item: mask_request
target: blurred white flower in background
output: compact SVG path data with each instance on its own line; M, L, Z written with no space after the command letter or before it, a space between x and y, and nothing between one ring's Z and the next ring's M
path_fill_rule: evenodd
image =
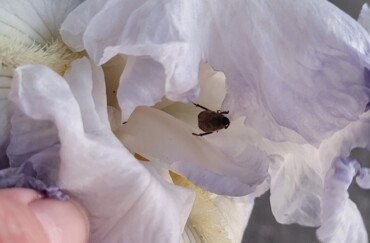
M370 149L369 112L365 112L370 96L369 66L370 37L358 23L326 1L236 1L226 3L218 0L198 1L177 1L147 0L137 1L91 0L83 2L64 19L80 1L51 2L39 0L37 4L29 1L3 1L1 9L11 22L1 29L2 87L2 115L9 111L11 116L1 116L2 163L21 170L4 169L0 175L0 186L11 186L8 172L30 176L24 165L31 163L37 178L48 185L56 185L80 202L88 210L92 224L91 242L180 242L240 242L253 205L253 198L271 189L271 209L279 223L297 223L308 226L320 226L317 237L324 242L367 242L367 235L358 209L348 197L347 189L354 176L361 187L369 189L369 170L349 158L351 150L357 147ZM198 131L196 118L200 110L192 105L194 101L214 110L229 110L230 128L204 137L196 137L191 134ZM58 38L58 29L63 21L60 34L63 40L75 53L71 52ZM11 84L9 99L14 103L10 107L6 98ZM82 56L82 50L89 56L73 61ZM121 109L125 124L121 124Z

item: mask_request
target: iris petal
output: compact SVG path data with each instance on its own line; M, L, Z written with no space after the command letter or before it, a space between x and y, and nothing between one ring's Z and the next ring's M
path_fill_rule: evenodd
M246 116L246 124L253 127L265 136L275 140L292 140L300 142L307 141L315 145L357 118L364 110L369 100L368 82L365 78L364 69L369 66L366 54L370 51L369 36L360 25L329 2L319 0L298 2L287 0L277 2L265 1L234 1L230 3L219 0L209 1L179 1L171 2L159 0L135 1L106 1L103 9L97 1L89 1L71 14L63 26L62 38L72 46L83 47L96 63L103 64L119 53L126 54L140 60L134 69L139 70L148 66L141 61L146 60L154 65L160 75L165 75L159 89L158 82L142 82L133 90L124 88L130 82L132 88L135 80L147 79L145 72L134 72L130 69L123 72L119 93L120 103L126 119L135 106L158 102L163 94L175 101L193 101L199 92L197 83L199 62L203 61L209 63L213 68L224 72L227 80L227 95L222 107L231 111L233 116ZM125 99L127 92L139 93L151 89L157 90L152 95L129 100ZM89 15L80 14L83 9L89 9ZM76 27L71 24L76 22L85 24ZM77 27L79 40L74 40Z
M142 166L121 144L112 133L103 116L99 114L104 90L102 84L98 85L99 89L94 92L95 82L88 78L96 73L96 67L89 67L89 61L85 59L74 62L68 76L71 86L60 76L45 66L37 65L28 65L19 67L16 71L10 95L11 100L29 117L36 120L48 120L55 124L61 145L60 150L60 156L61 162L58 181L58 185L79 201L88 212L91 220L91 242L171 242L178 243L194 198L193 194L187 190L166 182L155 172ZM163 207L165 203L167 212L163 215ZM79 73L73 70L79 66ZM78 79L83 84L75 84ZM104 79L95 81L104 83ZM76 98L73 94L77 94L81 97ZM100 77L99 74L92 79Z
M117 131L117 135L128 148L132 151L140 154L154 162L163 163L163 166L182 175L198 186L212 192L219 194L235 196L240 196L248 194L254 191L256 186L261 183L267 175L268 161L266 154L257 147L253 145L246 145L237 153L231 154L223 153L216 147L211 145L206 139L197 137L192 135L193 130L188 125L161 111L152 108L144 107L140 107L135 110L126 124L125 124Z
M339 156L333 163L325 179L325 183L324 192L322 200L322 210L321 215L322 223L321 227L317 230L317 237L323 242L334 243L340 243L353 242L364 243L368 242L366 229L364 226L361 215L355 204L349 199L347 190L356 172L357 162L348 160L348 159Z
M294 148L292 145L291 151L282 156L275 156L274 161L270 166L269 173L271 177L271 187L270 185L271 194L270 199L272 212L279 223L289 224L296 223L307 226L316 226L320 225L320 204L322 192L322 178L314 166L311 162L318 158L317 153L313 148Z
M44 0L29 1L25 0L14 1L8 0L3 0L0 4L0 33L3 35L8 35L13 38L19 38L26 44L31 45L35 42L39 44L45 44L48 40L56 39L59 35L58 31L62 22L69 12L82 2L81 0L50 1Z

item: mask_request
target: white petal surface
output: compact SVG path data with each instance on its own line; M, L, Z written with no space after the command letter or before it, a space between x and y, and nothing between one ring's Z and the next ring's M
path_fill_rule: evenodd
M104 80L91 80L91 69L96 71L96 67L89 67L89 60L80 60L72 64L68 77L71 83L70 87L65 80L57 74L44 66L36 65L26 65L17 69L13 82L10 98L27 116L37 120L51 120L56 126L61 144L60 154L61 162L58 185L78 200L88 212L91 220L91 242L170 242L178 243L193 201L193 194L187 190L167 183L152 171L147 170L127 151L111 132L107 122L103 120L98 107L103 107L98 103L105 92L102 85L94 93L95 81L104 83ZM79 72L74 71L75 67L80 67ZM163 205L166 205L164 214ZM71 88L77 90L72 92Z
M184 101L193 101L198 94L198 66L201 61L207 62L215 69L225 73L227 80L227 93L223 107L232 111L233 116L246 116L246 124L256 129L262 134L274 140L292 140L302 142L302 138L315 145L355 119L363 112L369 100L368 81L365 80L364 68L370 66L367 54L370 50L369 37L365 30L356 22L329 2L317 0L290 1L268 1L238 0L230 3L221 0L195 1L171 1L159 0L123 1L109 0L102 6L101 1L88 1L71 13L62 28L63 40L73 47L80 48L83 42L83 47L98 64L104 63L119 53L135 56L131 66L123 73L118 93L120 104L126 118L137 105L152 105L164 95L173 100ZM154 90L150 96L145 95L149 90ZM89 14L81 14L86 9ZM148 73L154 74L153 79Z
M313 148L305 147L291 146L290 152L274 157L274 161L270 166L269 173L271 177L271 183L270 188L271 194L270 199L272 212L279 223L288 224L296 223L307 226L316 226L320 225L320 204L322 192L322 186L323 182L319 173L315 169L313 162L318 159L317 153Z
M35 43L43 44L49 40L59 38L59 28L62 22L69 12L77 6L83 0L66 0L60 1L38 0L34 0L30 1L26 0L19 0L15 1L11 0L2 0L0 3L0 35L8 35L12 38L18 38L26 44L31 45Z
M355 204L349 199L347 190L357 170L358 163L341 157L338 157L333 163L325 179L325 184L321 207L322 207L321 217L322 221L322 225L317 231L317 236L322 242L329 243L346 243L350 242L363 243L367 243L368 241L366 229L365 229L361 215Z
M139 107L133 113L127 123L122 126L122 128L117 131L117 135L120 139L132 152L136 152L152 161L160 161L167 164L162 165L185 177L198 186L207 190L218 194L234 196L241 196L253 192L258 184L262 183L267 175L268 164L268 160L264 152L254 145L247 144L235 153L223 153L216 147L210 144L206 139L191 135L194 131L191 127L175 118L161 111L152 108L144 107ZM221 131L218 135L222 138Z

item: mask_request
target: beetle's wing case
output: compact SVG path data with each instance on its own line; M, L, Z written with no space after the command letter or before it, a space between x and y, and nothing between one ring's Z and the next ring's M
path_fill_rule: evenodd
M198 125L201 130L205 132L213 132L218 130L222 128L223 127L218 127L220 126L216 123L215 125L215 120L217 120L219 115L215 112L211 111L203 111L199 113L198 118Z

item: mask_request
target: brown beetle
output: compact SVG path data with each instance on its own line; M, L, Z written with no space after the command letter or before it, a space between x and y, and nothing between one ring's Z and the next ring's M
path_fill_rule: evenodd
M193 135L198 136L202 136L207 135L219 130L223 129L227 129L230 124L230 122L228 118L223 115L229 113L229 111L221 111L219 110L215 112L215 111L210 110L205 107L195 103L193 103L195 106L204 109L204 111L200 112L198 116L198 127L205 133L192 133Z

